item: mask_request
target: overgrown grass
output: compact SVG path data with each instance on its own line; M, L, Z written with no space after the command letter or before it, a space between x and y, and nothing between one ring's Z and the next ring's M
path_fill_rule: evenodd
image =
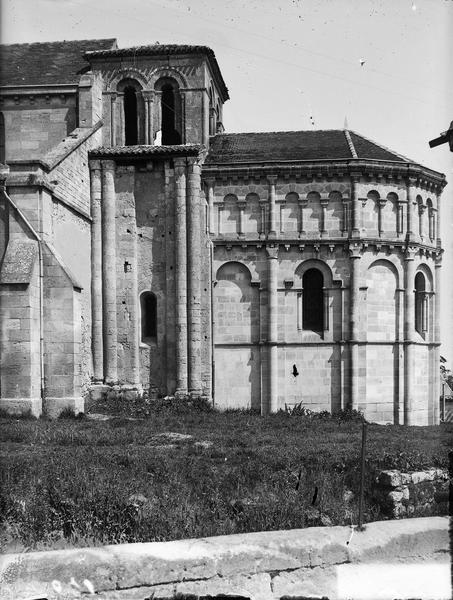
M298 416L282 413L263 418L252 413L220 413L185 407L175 412L161 404L144 420L131 420L123 416L102 423L86 419L62 419L57 421L0 419L1 455L0 486L1 550L8 551L142 541L157 541L263 530L295 528L323 524L346 524L357 520L357 499L345 500L346 491L358 492L361 422L329 417ZM370 495L371 482L381 468L418 469L433 466L447 467L449 445L452 441L453 425L447 424L438 427L413 428L369 425L368 437L365 517L367 521L382 518ZM178 439L162 436L165 431L194 436Z

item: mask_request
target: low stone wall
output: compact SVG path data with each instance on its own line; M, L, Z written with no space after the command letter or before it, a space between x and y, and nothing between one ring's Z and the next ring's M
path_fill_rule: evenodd
M375 599L414 598L445 599L450 597L450 565L448 517L433 517L369 523L361 533L348 527L316 527L299 530L263 532L168 542L145 543L10 555L0 557L0 587L2 600L23 600L28 599L57 600L91 597L107 600L163 600L193 594L191 600L224 594L257 600L325 598L331 600L366 598Z
M449 476L447 470L437 469L405 473L397 470L388 470L380 472L373 491L375 499L379 504L384 514L393 518L398 518L408 516L429 516L435 514L448 514L449 490Z

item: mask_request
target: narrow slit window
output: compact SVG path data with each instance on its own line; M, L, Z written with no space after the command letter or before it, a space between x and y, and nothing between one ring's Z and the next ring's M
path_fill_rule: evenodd
M141 311L141 338L142 342L147 343L151 341L155 341L157 336L157 300L155 295L151 292L143 292L140 297Z
M317 269L311 268L304 273L302 282L303 290L302 325L304 330L309 330L319 332L324 331L324 305L323 274Z

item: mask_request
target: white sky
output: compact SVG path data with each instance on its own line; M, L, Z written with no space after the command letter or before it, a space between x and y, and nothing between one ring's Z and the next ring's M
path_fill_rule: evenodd
M442 302L442 353L448 360L448 366L453 369L453 208L453 155L445 145L431 150L427 142L446 129L453 118L453 0L205 0L1 0L1 43L10 43L115 37L121 47L154 43L183 43L209 45L214 50L231 96L224 109L224 124L227 132L342 128L346 117L350 128L445 175L452 182L443 193L442 239L445 250L444 258Z

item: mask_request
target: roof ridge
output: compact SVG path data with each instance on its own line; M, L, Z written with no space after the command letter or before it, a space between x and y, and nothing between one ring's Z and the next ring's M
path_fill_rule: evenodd
M21 42L6 44L0 44L0 47L23 46L48 45L53 44L76 43L84 43L91 42L108 41L117 42L117 38L111 37L106 38L89 38L85 39L63 40L58 40L42 42Z
M346 138L349 148L353 157L354 158L358 158L358 155L355 149L352 139L348 130L346 129L344 129L344 134Z
M273 134L296 133L315 133L313 134L324 132L336 132L340 133L344 130L338 129L320 129L312 130L308 130L301 130L269 131L265 131L259 132L255 131L241 132L226 132L217 134L213 137L227 136L240 135L264 135Z
M385 146L378 142L372 139L367 137L362 134L350 129L349 132L354 134L363 139L396 156L397 156L405 161L412 163L419 164L419 162L406 156L401 154L386 146Z

